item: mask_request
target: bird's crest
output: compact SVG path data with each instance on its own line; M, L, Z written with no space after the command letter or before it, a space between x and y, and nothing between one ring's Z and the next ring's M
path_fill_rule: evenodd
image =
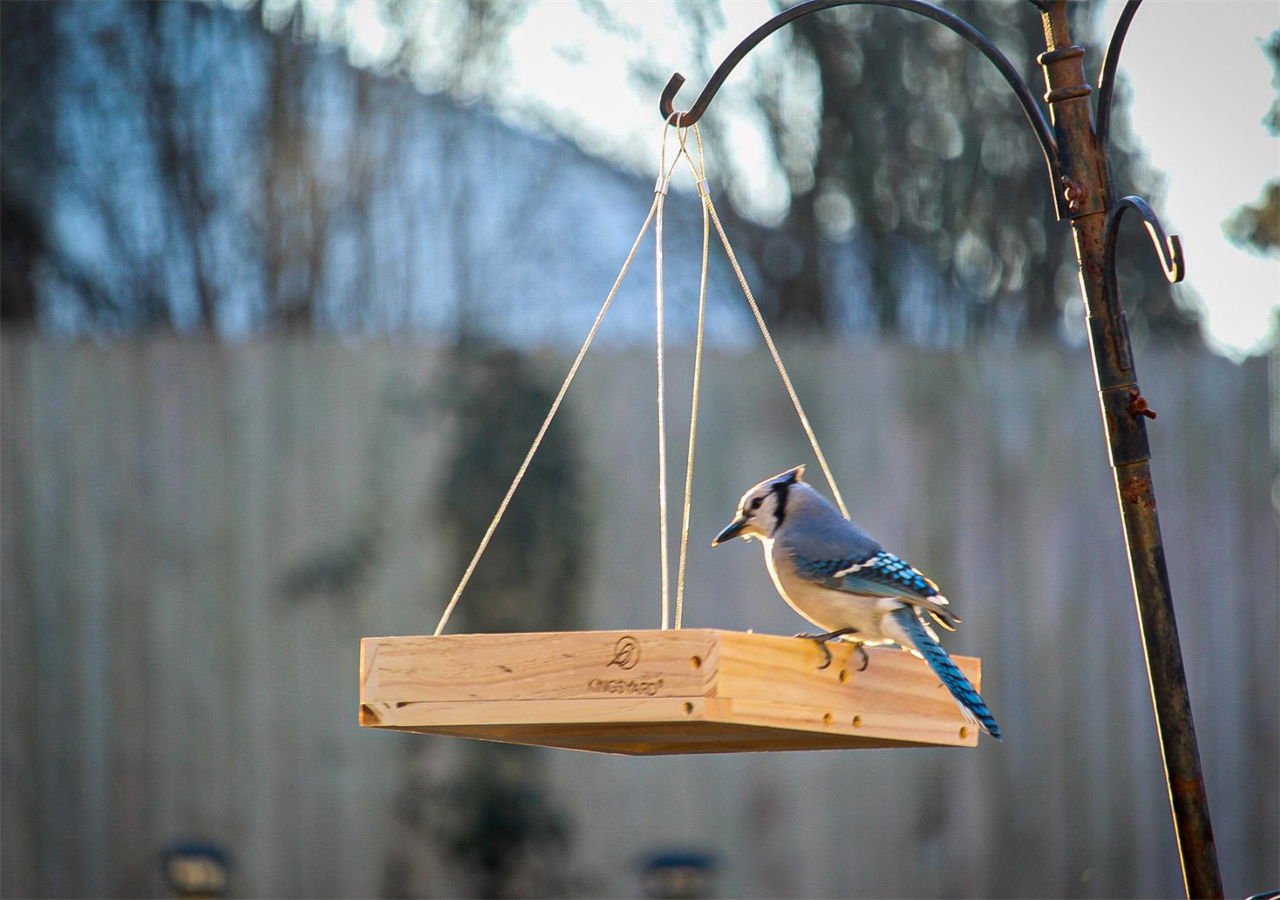
M788 485L793 484L799 481L806 467L802 464L784 472L770 479L770 483L777 485L784 484Z

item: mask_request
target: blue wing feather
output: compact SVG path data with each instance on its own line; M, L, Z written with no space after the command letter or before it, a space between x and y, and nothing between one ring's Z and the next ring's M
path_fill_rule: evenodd
M802 557L798 554L793 554L794 563L797 574L809 581L826 582L833 578L837 572L848 568L857 562L857 556L850 556L815 560Z
M851 562L838 568L829 576L827 586L841 590L875 596L905 596L927 600L939 597L940 593L934 583L905 561L893 554L885 551L878 551L865 559Z
M895 555L882 550L877 550L869 554L823 560L794 559L795 569L800 576L830 589L869 597L896 597L912 602L918 602L939 625L948 630L954 630L961 620L945 608L950 601L938 591L936 584L906 562Z

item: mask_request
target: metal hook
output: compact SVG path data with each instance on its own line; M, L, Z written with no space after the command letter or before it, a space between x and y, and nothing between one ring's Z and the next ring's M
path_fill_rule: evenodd
M696 116L689 111L678 111L674 109L674 98L685 82L685 78L678 72L672 75L667 84L663 89L660 96L660 109L663 113L664 121L677 127L686 127L697 122L701 115L701 109Z
M891 7L918 14L949 28L983 53L994 65L1013 90L1040 145L1049 171L1059 219L1065 215L1063 204L1058 198L1060 178L1058 147L1043 111L1017 69L993 42L962 18L922 0L806 0L774 16L741 41L719 65L690 108L683 112L674 108L674 98L686 80L680 73L674 73L661 93L659 105L664 121L671 121L672 115L679 126L690 126L698 121L725 80L740 61L757 45L770 35L791 22L806 15L833 7L852 5L870 5Z
M1177 283L1185 278L1185 261L1179 236L1167 234L1156 213L1146 201L1137 196L1129 195L1120 199L1109 213L1105 235L1104 260L1108 282L1115 285L1115 251L1120 221L1126 209L1134 209L1142 218L1154 247L1159 257L1162 269L1168 282Z
M1132 370L1132 361L1126 317L1120 307L1118 280L1116 270L1116 250L1119 228L1125 209L1133 209L1141 216L1160 261L1161 267L1168 283L1181 282L1185 276L1185 261L1179 235L1168 235L1153 208L1140 197L1129 195L1120 199L1108 213L1104 241L1104 301L1108 307L1109 317L1114 324L1114 334L1116 360L1124 370Z
M1098 103L1096 121L1096 138L1101 151L1102 158L1107 161L1107 185L1110 196L1114 196L1115 192L1114 180L1110 171L1109 142L1112 102L1120 54L1130 25L1143 0L1128 0L1117 22L1107 49L1099 79Z

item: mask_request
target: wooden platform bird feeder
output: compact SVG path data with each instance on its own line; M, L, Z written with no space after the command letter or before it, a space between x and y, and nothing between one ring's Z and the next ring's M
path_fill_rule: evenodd
M823 653L812 640L710 629L481 634L364 638L361 645L361 726L561 748L632 755L936 746L975 747L979 729L964 720L954 700L924 662L895 648L871 648L865 671L851 645L831 643L832 664L822 669ZM980 691L980 659L955 656L955 661Z
M508 489L431 636L364 638L361 653L360 724L365 727L618 754L644 755L930 746L976 747L979 728L965 719L950 693L923 661L896 649L870 649L866 667L851 644L831 643L829 665L823 649L812 640L710 629L681 629L703 341L710 228L704 226L693 383L674 623L670 630L664 367L662 223L669 179L682 158L692 170L706 221L712 220L840 511L848 516L832 473L723 229L709 193L700 135L695 126L696 160L687 143L688 129L675 129L679 150L668 167L666 130L653 204L634 244ZM570 386L651 222L655 225L660 600L661 630L445 635L443 631ZM954 661L980 691L980 660L955 656Z

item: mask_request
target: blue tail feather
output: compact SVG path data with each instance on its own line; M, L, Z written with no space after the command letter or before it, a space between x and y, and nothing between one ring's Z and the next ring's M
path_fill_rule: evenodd
M913 641L915 649L919 651L927 663L958 702L973 714L982 729L997 740L1002 740L1000 729L988 707L966 677L943 649L930 637L918 618L914 609L906 607L892 611L891 615Z

